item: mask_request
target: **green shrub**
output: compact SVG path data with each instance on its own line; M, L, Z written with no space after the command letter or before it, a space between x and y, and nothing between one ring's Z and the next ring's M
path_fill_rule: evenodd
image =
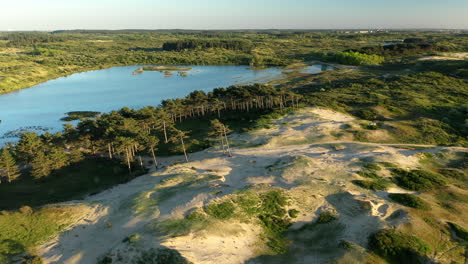
M337 219L335 215L335 214L330 211L324 211L319 214L317 221L317 223L322 224L331 222Z
M375 173L373 172L362 171L358 171L360 172L356 173L362 177L374 179L380 179L382 178Z
M382 166L386 167L387 168L397 168L398 166L397 164L389 162L381 162Z
M426 210L430 209L430 206L423 200L415 195L403 193L391 193L393 194L389 194L389 199L390 198L394 201L403 205L406 206L418 209Z
M392 230L384 230L371 235L369 241L369 248L377 254L381 256L391 263L411 264L420 263L425 263L427 257L425 256L429 251L429 247L418 238L414 236L404 234L400 232Z
M298 214L299 216L299 211L295 209L291 209L288 211L288 215L292 218L297 218Z
M366 163L368 164L364 164L363 167L364 168L365 168L372 171L380 171L381 169L381 167L376 163Z
M388 186L388 182L384 180L373 180L375 181L367 180L353 180L352 183L363 188L375 191L384 190L386 190Z
M122 241L130 244L134 244L141 240L141 235L139 234L134 234L132 235L131 235L125 238L125 239Z
M236 209L234 205L231 201L226 201L221 203L215 204L211 204L206 207L205 210L206 213L211 216L218 219L227 219L233 216L235 209Z
M399 186L409 190L422 191L429 190L437 188L446 184L446 182L439 176L433 173L427 171L421 170L414 170L408 171L401 169L396 169L392 172L395 176L396 181Z
M138 264L188 264L192 263L185 258L177 251L173 249L165 248L158 249L152 249L145 251L136 259L135 263Z
M446 168L444 169L439 169L438 172L446 177L451 178L458 180L467 181L468 179L468 178L464 172L460 170L456 169L450 169Z

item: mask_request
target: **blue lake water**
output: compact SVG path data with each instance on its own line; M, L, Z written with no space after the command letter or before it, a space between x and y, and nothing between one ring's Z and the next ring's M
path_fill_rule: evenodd
M281 69L273 68L258 70L252 70L245 66L189 66L193 69L185 77L178 75L176 71L172 76L165 76L163 72L149 71L135 75L131 73L140 66L126 66L79 73L49 81L30 88L6 94L0 96L0 138L8 132L23 128L34 130L32 127L48 128L50 132L60 131L64 123L60 119L69 111L93 111L106 112L119 109L125 106L132 108L139 108L150 105L156 106L164 99L184 97L194 90L210 91L218 87L227 87L232 85L250 83L264 83L280 77ZM0 144L6 141L14 141L14 138L1 138Z
M282 77L282 70L278 68L271 68L259 70L249 69L245 66L189 66L193 69L185 77L178 75L176 71L172 76L166 76L163 72L149 71L135 75L131 73L141 66L126 66L79 73L49 81L30 88L6 94L0 96L0 145L17 139L10 136L12 132L23 128L31 131L44 132L37 127L47 128L49 132L56 132L62 129L64 122L59 120L69 111L89 111L108 112L112 110L117 110L125 106L137 109L148 105L158 106L163 99L184 97L194 90L210 91L218 87L227 87L233 85L252 83L265 83ZM312 66L303 70L313 73L317 73L323 69L318 66Z

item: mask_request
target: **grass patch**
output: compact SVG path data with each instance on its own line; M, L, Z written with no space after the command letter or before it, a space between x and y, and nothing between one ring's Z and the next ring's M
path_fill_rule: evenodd
M371 190L375 191L386 190L388 186L388 182L384 180L353 180L352 183L360 187Z
M358 171L360 172L356 173L362 177L374 179L381 179L381 177L374 172L362 171Z
M209 215L215 218L220 219L227 219L232 217L235 212L236 207L235 206L231 201L224 201L226 202L216 203L212 203L208 205L205 209L205 212Z
M427 171L421 170L412 170L408 171L401 169L395 169L392 173L395 177L397 184L401 187L409 190L420 191L424 191L439 188L447 183L439 176L433 173Z
M389 199L390 198L394 201L405 206L417 209L425 210L429 210L430 208L429 204L420 198L416 196L411 194L401 193L392 193L390 194L389 195Z
M381 162L380 164L386 168L397 168L398 166L397 164L389 162Z
M384 230L371 235L369 242L370 249L391 263L405 264L426 263L424 260L428 258L425 255L429 252L429 247L418 238L414 236L404 234L394 230Z
M381 167L376 163L367 163L363 165L363 168L367 169L371 171L380 171L381 169Z
M65 229L79 218L81 212L83 211L84 207L48 207L35 211L29 207L22 207L20 211L12 212L3 211L0 215L0 263L12 256L26 252L32 247L46 241L61 231Z

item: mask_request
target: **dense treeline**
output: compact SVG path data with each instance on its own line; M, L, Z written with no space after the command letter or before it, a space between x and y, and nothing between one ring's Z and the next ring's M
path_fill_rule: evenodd
M159 163L156 158L159 146L164 145L176 153L182 153L188 162L187 150L192 147L205 146L207 142L200 142L196 140L189 140L190 131L184 131L176 125L184 120L198 118L222 118L225 112L246 112L277 108L296 107L299 102L299 96L292 93L282 91L266 85L253 85L240 87L219 88L207 93L200 91L191 92L185 99L172 99L162 101L161 107L147 107L137 110L126 108L101 115L95 118L84 118L75 126L66 124L62 133L53 134L47 133L40 136L32 132L24 133L16 144L5 147L0 158L0 170L5 179L9 181L18 177L18 165L30 169L32 176L37 179L41 179L66 166L81 161L85 155L91 155L121 160L131 175L136 165L144 170L142 156L150 156L155 166ZM229 130L216 121L216 134L221 126L226 134Z
M230 50L243 51L247 51L251 50L252 46L251 42L247 40L234 40L212 39L185 39L187 40L182 40L167 42L163 44L163 50L168 51L182 51L188 49L199 49L220 48Z
M376 46L364 47L358 50L353 50L361 53L370 54L368 55L375 54L386 57L405 56L411 56L423 54L431 52L447 52L453 50L449 47L445 46L440 46L436 44L432 43L421 43L416 40L412 40L407 43L396 44L390 45L380 46Z
M383 63L385 60L385 58L381 56L372 54L368 55L363 53L349 51L347 52L341 52L334 54L326 54L322 56L322 60L327 61L336 62L341 64L350 65L377 65Z
M58 42L62 42L66 40L65 36L60 36L54 35L47 33L42 33L36 32L38 33L10 33L4 36L3 39L8 41L7 46L11 47L20 46L32 45L44 43Z

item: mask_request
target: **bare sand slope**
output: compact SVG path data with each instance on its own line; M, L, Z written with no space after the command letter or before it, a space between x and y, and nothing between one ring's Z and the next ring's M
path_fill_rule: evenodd
M190 163L172 164L176 161L182 161L181 157L162 158L163 168L88 198L81 202L92 206L93 210L72 228L37 249L47 263L94 263L105 255L116 263L132 263L144 252L153 248L168 248L177 250L181 255L194 263L281 263L281 257L272 260L261 256L267 251L265 241L261 240L262 228L253 221L228 220L215 222L211 225L188 233L165 235L155 230L154 226L163 221L182 219L187 213L234 194L239 190L253 185L267 188L280 187L292 198L289 207L299 209L299 214L291 228L290 238L294 242L291 251L295 263L322 263L338 257L342 252L330 252L327 245L332 241L347 240L361 248L366 246L368 235L384 227L397 225L406 220L404 213L395 214L402 207L388 201L387 192L405 192L394 185L386 192L375 192L363 189L351 183L352 179L362 179L357 173L365 162L391 162L403 168L418 168L421 152L452 151L466 151L466 149L430 146L424 149L405 149L393 144L386 144L353 142L351 138L339 141L330 135L355 119L347 115L325 109L307 108L275 121L270 129L264 129L247 134L231 136L235 146L232 158L224 156L220 150L210 149L189 155ZM294 232L315 220L322 211L334 211L340 216L338 221L321 229ZM138 235L138 242L132 243L126 241L130 235ZM302 235L307 234L316 239L313 244ZM388 171L384 168L381 175L389 175Z

